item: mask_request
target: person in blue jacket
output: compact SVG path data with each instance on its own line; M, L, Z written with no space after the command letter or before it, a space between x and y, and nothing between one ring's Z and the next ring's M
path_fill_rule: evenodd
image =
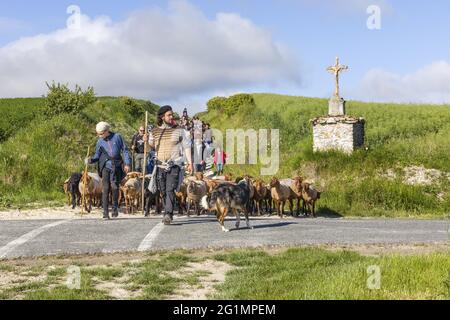
M94 156L86 159L86 163L89 164L98 163L98 173L102 180L103 193L102 194L103 218L109 220L109 193L112 192L112 200L113 218L118 217L119 210L118 200L120 183L125 177L130 170L131 164L131 160L128 149L121 135L110 131L111 127L107 122L100 122L96 127L96 131L99 138L96 145L96 150Z

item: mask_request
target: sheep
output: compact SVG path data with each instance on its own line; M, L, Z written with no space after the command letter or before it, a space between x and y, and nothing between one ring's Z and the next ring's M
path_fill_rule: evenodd
M305 212L306 215L309 208L310 213L311 211L313 217L315 218L315 203L319 198L320 200L321 193L311 186L311 184L309 183L304 182L303 184L302 182L302 197L307 210Z
M270 183L271 193L271 195L276 204L277 210L278 215L282 218L284 213L284 208L286 201L289 201L291 213L293 210L293 203L292 201L293 197L293 193L289 186L280 183L280 181L275 177L273 177Z

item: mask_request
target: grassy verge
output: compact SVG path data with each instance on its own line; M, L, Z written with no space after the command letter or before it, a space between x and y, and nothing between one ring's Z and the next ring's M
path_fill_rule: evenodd
M215 298L222 299L321 299L450 299L449 256L445 254L438 254L415 256L397 256L365 257L351 251L334 252L318 249L305 248L301 249L296 248L274 255L270 255L263 251L239 251L224 255L218 255L217 259L228 262L240 268L230 272L226 282L220 286ZM380 289L376 290L368 289L367 282L370 276L367 271L369 266L378 266L381 273Z
M57 300L72 299L78 300L109 299L167 299L177 295L180 289L192 292L204 289L203 279L217 270L211 270L211 260L231 266L227 270L224 282L218 282L206 296L213 299L376 299L450 299L450 259L448 247L438 249L434 247L419 254L405 255L406 251L392 251L388 248L382 248L381 254L363 255L347 249L327 247L279 248L206 251L182 251L149 253L145 254L138 253L67 257L51 257L33 260L0 261L0 299L30 299ZM79 289L69 289L66 284L69 266L76 266L80 268L81 280ZM372 274L367 272L370 266L380 267L380 289L369 289L367 283L377 284L370 281ZM204 261L210 261L203 265L203 269L190 269L191 262L201 266Z

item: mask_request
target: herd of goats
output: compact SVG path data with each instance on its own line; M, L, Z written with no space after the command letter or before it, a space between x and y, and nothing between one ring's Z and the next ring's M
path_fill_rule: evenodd
M178 211L180 215L194 213L199 215L207 211L202 205L202 199L210 196L220 186L236 186L244 179L249 182L246 185L247 195L244 200L246 213L252 215L271 214L275 211L279 216L283 218L285 205L289 204L290 214L298 216L302 212L306 216L310 215L315 218L315 204L322 193L301 177L279 180L274 176L267 185L262 179L254 179L248 176L233 179L231 174L225 174L224 177L208 178L201 173L197 173L193 176L185 178L176 194ZM154 195L147 188L151 176L146 176L144 183L144 188L142 188L142 173L130 172L121 183L119 194L119 206L124 208L126 214L134 214L142 209L142 202L144 202L144 214L149 217L151 211L157 214L161 214L162 208L162 199L158 190ZM87 173L87 177L81 174L74 174L64 182L64 191L68 196L69 206L75 209L77 205L83 207L87 212L91 212L93 206L101 207L102 195L102 182L97 173ZM294 201L297 205L297 209L294 213ZM144 201L142 201L142 190L144 190Z

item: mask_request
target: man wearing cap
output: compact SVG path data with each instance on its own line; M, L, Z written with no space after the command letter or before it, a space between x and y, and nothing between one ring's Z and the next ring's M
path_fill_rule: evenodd
M188 171L192 173L191 141L189 133L177 125L173 117L173 109L169 106L164 106L158 111L157 118L157 127L152 130L144 139L149 142L147 143L156 151L156 157L157 173L156 171L157 187L163 196L164 210L163 224L170 224L173 219L173 214L175 202L175 192L179 187L182 181L184 174L184 165L187 160Z
M103 212L103 219L109 219L109 194L111 189L112 197L113 217L118 217L118 205L119 189L120 183L125 176L130 170L131 160L128 149L121 135L116 133L110 132L110 125L105 122L100 122L96 127L96 131L99 138L96 145L95 155L91 158L86 158L86 163L89 164L98 163L98 175L102 178L103 190L102 196ZM123 162L125 165L123 169L122 168Z

